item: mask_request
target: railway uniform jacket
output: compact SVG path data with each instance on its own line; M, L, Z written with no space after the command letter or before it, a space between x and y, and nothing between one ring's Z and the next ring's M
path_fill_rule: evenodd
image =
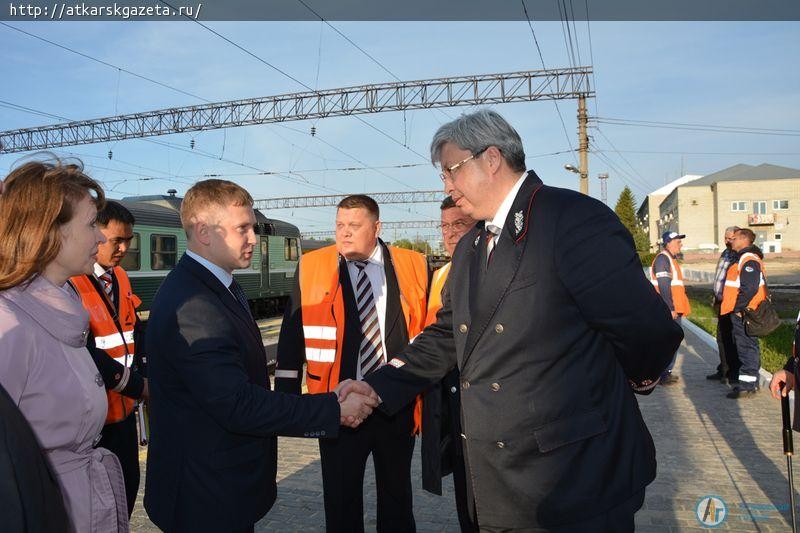
M148 325L147 340L151 397L150 404L150 436L144 504L149 516L158 527L166 531L217 532L249 528L268 511L276 499L277 435L296 436L337 436L339 427L339 406L334 394L295 396L270 391L266 358L259 330L249 313L210 271L186 254L163 283L154 300Z
M532 171L519 189L487 270L484 229L478 227L463 237L455 252L445 301L436 321L389 364L366 378L383 400L382 409L390 413L408 402L410 398L457 366L461 374L462 432L471 495L475 503L479 525L502 528L549 527L587 520L631 499L656 477L654 444L640 413L633 389L645 393L652 391L662 370L668 365L684 334L645 277L630 235L613 212L596 200L572 191L544 186Z

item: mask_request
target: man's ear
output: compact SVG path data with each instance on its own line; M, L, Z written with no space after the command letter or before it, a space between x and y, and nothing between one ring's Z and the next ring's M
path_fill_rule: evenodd
M211 229L205 217L195 217L192 221L194 239L205 246L210 245Z
M380 220L377 220L375 225L376 237L379 237L381 232L382 224Z

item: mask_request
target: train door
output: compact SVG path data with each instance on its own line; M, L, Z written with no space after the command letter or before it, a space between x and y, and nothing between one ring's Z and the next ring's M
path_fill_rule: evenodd
M267 236L260 236L260 243L261 265L261 286L262 292L269 292L270 288L270 262L268 238Z

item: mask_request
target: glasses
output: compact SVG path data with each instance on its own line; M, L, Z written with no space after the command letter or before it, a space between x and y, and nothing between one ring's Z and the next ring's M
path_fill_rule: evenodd
M452 180L455 173L459 168L469 161L478 157L485 151L488 147L482 149L459 162L451 166L447 167L442 167L442 170L440 174L440 178L444 181L448 178Z
M445 233L454 232L458 233L463 231L469 226L468 222L461 220L457 220L452 223L441 223L440 227L443 234Z

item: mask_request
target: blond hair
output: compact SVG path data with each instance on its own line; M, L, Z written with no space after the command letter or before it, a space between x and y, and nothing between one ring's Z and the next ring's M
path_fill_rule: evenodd
M67 164L52 155L49 160L28 162L14 170L5 178L0 196L0 290L5 290L30 281L37 275L42 273L47 265L55 260L61 249L61 239L60 228L73 218L75 205L88 195L101 210L105 203L105 195L100 185L84 173L81 161Z
M230 205L241 206L252 206L254 202L250 194L241 186L230 181L217 179L210 179L195 183L187 192L181 204L180 216L182 225L187 237L191 238L191 229L194 221L200 213L214 207L226 207Z

